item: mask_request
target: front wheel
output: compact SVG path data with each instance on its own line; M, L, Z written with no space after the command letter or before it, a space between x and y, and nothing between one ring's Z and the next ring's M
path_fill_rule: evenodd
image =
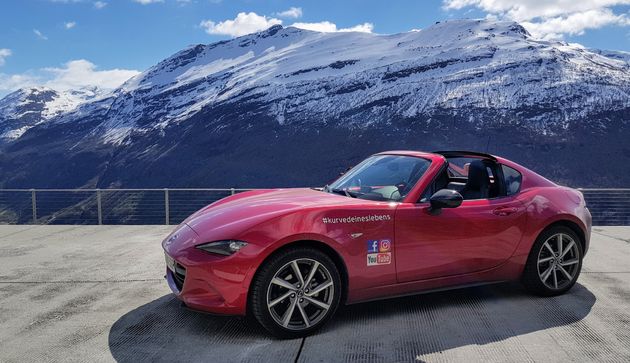
M252 313L259 323L271 333L281 338L295 338L307 335L321 327L333 315L339 304L341 293L341 284L339 271L333 261L324 253L318 250L310 248L300 248L292 250L288 250L271 257L259 271L253 283L250 303Z
M532 247L524 272L522 281L526 288L533 293L544 296L554 296L562 294L569 290L576 282L581 270L583 254L581 242L578 236L569 228L562 226L556 226L542 232Z

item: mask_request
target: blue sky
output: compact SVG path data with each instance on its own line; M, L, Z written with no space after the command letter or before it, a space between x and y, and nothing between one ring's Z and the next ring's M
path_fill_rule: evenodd
M303 27L331 31L349 28L383 34L401 32L425 27L443 19L492 17L519 21L540 38L565 40L596 48L630 51L630 0L524 0L520 1L498 0L392 0L388 1L364 0L260 1L254 0L15 0L0 2L0 96L23 85L44 84L61 89L93 84L107 88L115 86L123 80L191 44L214 42L281 22L284 26L300 22Z

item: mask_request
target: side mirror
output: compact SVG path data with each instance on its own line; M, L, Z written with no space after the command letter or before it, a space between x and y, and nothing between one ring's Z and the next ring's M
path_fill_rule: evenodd
M429 212L432 214L438 214L444 208L455 208L461 205L463 199L462 195L458 192L454 190L446 189L442 189L437 192L433 194L429 200L430 204Z

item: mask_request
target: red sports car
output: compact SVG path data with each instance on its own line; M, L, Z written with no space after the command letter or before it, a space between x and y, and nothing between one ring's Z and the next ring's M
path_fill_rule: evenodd
M282 337L297 337L313 332L331 318L339 305L443 289L519 279L532 293L548 296L562 294L571 288L579 276L583 258L589 247L591 216L579 191L560 186L515 163L500 157L474 152L453 151L428 153L411 151L390 151L371 156L322 189L275 189L244 192L215 202L187 218L163 243L166 258L168 283L173 292L190 308L213 313L239 315L252 314L269 332Z

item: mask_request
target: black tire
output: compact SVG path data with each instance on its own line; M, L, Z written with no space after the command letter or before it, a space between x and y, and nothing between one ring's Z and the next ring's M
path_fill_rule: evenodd
M264 328L277 337L286 339L307 336L322 327L334 314L339 305L342 289L340 274L335 264L325 253L313 248L301 247L293 249L288 249L270 257L258 271L252 283L250 298L250 311L253 316ZM302 275L302 280L306 280L311 272L308 268L316 267L315 274L309 286L303 286L295 291L271 282L276 277L283 279L295 288L300 284L296 274L287 275L288 280L283 277L283 272L290 274L293 269L293 261L295 261ZM289 325L285 326L276 320L287 316L289 310L294 311L289 318ZM314 299L330 307L326 309L310 302ZM267 306L289 293L293 293L271 307ZM307 295L306 291L312 293L327 285L329 286L314 295ZM285 313L281 317L279 313L286 307ZM313 322L310 326L305 320ZM310 314L315 318L310 321Z
M530 252L524 271L522 278L522 282L528 291L534 294L542 296L555 296L563 294L572 288L578 278L581 271L583 256L582 241L576 233L568 227L560 226L555 226L545 230L539 235ZM572 240L574 244L564 256L559 256L563 253L555 253L558 249L558 235L562 236L561 238L563 250L567 250ZM550 270L550 274L545 274ZM548 242L547 246L544 245Z

